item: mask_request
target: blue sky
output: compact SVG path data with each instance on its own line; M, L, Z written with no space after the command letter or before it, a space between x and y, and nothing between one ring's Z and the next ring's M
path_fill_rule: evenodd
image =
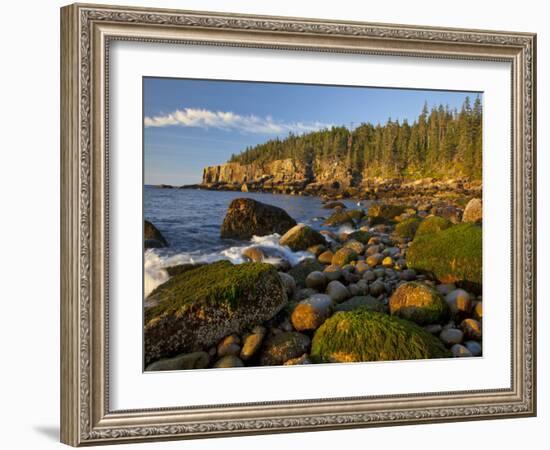
M227 161L232 153L238 153L248 146L255 145L276 137L284 138L290 132L300 134L333 125L356 126L363 122L384 123L390 118L402 120L407 119L411 123L417 118L425 102L430 106L442 104L459 109L466 96L476 98L477 93L399 89L286 84L268 83L152 78L143 78L144 110L144 170L145 184L167 184L180 185L200 182L204 166L221 164Z

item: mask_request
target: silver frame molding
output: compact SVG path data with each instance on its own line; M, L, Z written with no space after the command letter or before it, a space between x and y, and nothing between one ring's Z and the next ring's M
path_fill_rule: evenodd
M62 442L75 446L158 440L303 431L532 416L536 415L536 291L536 171L535 164L536 34L527 33L441 28L234 14L75 4L61 8L61 435ZM512 66L512 228L512 356L511 360L512 386L508 389L311 400L149 410L113 411L109 409L108 382L108 188L108 79L109 45L113 40L209 45L384 55L505 61Z

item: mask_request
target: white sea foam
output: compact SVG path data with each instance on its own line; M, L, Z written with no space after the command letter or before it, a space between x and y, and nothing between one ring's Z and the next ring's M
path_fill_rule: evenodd
M282 259L286 260L293 266L297 264L304 259L313 255L308 251L295 252L291 251L289 247L279 245L280 235L275 234L264 236L254 236L247 245L233 246L218 252L201 254L196 252L185 252L169 255L162 255L159 250L151 249L147 250L144 255L144 294L145 298L158 286L168 280L169 276L165 268L176 265L183 264L190 264L209 263L221 260L228 260L235 264L239 264L244 262L248 259L242 254L246 249L256 247L261 248L266 257L263 261L274 265L280 263Z
M155 288L169 279L169 275L163 268L162 258L152 250L146 250L144 257L144 297L146 298Z

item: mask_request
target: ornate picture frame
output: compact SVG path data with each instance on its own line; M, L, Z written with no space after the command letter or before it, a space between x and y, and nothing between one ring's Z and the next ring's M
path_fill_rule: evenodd
M218 13L75 4L61 8L61 405L61 441L74 446L158 440L336 429L360 427L535 416L536 412L536 157L536 35L528 33L441 28ZM119 411L112 411L109 405L109 319L108 220L109 152L108 69L110 44L118 40L254 48L458 59L469 61L506 61L512 66L512 149L512 234L512 330L511 385L509 389L307 400Z

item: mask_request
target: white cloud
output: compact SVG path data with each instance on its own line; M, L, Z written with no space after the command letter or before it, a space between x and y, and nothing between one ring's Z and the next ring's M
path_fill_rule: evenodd
M169 114L165 115L150 117L145 117L144 122L145 127L157 127L176 126L210 128L215 128L225 130L234 130L246 133L273 134L284 134L292 132L297 134L319 130L333 125L319 122L286 122L274 119L270 116L264 117L260 117L253 115L244 116L228 111L212 111L203 109L186 108L182 110L177 110Z

